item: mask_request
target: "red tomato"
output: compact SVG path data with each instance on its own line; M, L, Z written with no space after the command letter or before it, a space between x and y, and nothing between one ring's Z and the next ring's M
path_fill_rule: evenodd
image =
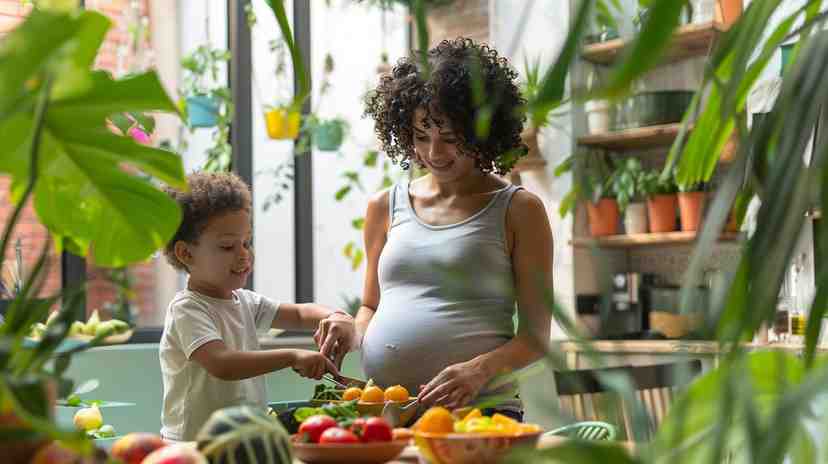
M377 417L373 417L366 420L365 425L363 428L362 441L365 442L383 442L392 440L392 429L388 423L384 419Z
M305 436L310 443L318 443L322 434L328 429L337 426L336 420L329 416L325 415L314 415L303 421L299 428L299 434Z
M365 428L366 422L365 418L357 418L352 421L348 429L350 431L358 436L362 436Z
M338 427L333 427L324 431L319 439L319 443L342 444L346 444L359 443L359 439L355 434L348 430Z

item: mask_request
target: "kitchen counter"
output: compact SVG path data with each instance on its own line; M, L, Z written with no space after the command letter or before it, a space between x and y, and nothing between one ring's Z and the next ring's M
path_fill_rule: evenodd
M603 353L641 353L652 354L661 353L668 354L673 353L718 354L724 351L718 343L713 341L671 340L594 340L586 342L588 348L584 344L571 341L559 341L553 342L553 347L557 347L564 352L583 352L591 350ZM805 349L802 344L790 344L770 343L766 344L752 343L746 343L742 346L750 351L767 349L788 351L798 353ZM828 347L818 347L818 352L828 352Z

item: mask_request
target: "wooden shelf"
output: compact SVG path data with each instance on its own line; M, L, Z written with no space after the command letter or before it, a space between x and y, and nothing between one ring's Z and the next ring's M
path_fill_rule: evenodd
M691 24L680 27L674 34L672 42L662 59L664 63L670 63L690 57L699 56L709 53L713 42L726 28L719 22L708 22L699 24ZM619 57L630 41L622 39L616 39L610 41L588 45L583 50L582 55L584 59L597 64L611 64Z
M645 246L668 245L674 245L691 243L695 241L697 237L696 231L691 232L675 231L677 232L656 233L623 235L615 235L595 238L589 237L575 238L570 241L570 244L575 247L590 247L594 245L603 248L629 248ZM720 241L735 241L741 238L743 234L737 233L725 233L720 237Z
M671 145L680 132L681 127L681 123L668 124L643 127L582 136L578 138L578 144L585 146L589 146L614 150L631 150L665 146Z

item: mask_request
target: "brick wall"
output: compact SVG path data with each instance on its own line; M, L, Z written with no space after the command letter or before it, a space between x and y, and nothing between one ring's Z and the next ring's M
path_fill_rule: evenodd
M131 0L87 0L86 5L88 9L94 9L107 15L114 22L96 59L95 68L105 69L116 74L130 68L138 58L126 48L130 40L129 31L131 15L130 11ZM39 251L48 238L48 231L38 222L36 214L31 206L26 206L12 240L20 238L23 247L24 267L30 270L36 261ZM134 303L139 310L154 311L154 291L155 277L152 263L134 265L130 269L134 284L133 289L136 297ZM106 271L90 265L87 270L89 282L88 287L87 304L88 312L115 298L115 288L105 279ZM32 8L23 4L20 0L0 0L0 38L19 24ZM61 272L59 256L52 250L49 261L50 266L41 295L52 294L61 288ZM5 224L13 211L13 207L9 199L9 189L10 179L6 176L0 176L0 224ZM148 13L148 0L136 0L141 17ZM14 250L11 246L6 253L7 262L14 259Z
M489 42L489 0L456 0L450 4L434 9L429 12L428 22L431 46L435 45L444 39L451 39L461 36L468 37L476 41L483 42Z

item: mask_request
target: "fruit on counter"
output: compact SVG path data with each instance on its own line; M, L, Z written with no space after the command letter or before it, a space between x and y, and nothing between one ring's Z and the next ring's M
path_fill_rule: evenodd
M85 325L84 334L94 336L96 333L97 327L100 322L99 314L97 308L88 319Z
M319 444L350 444L359 443L360 441L359 437L350 431L340 427L333 427L324 431L319 439Z
M205 455L211 464L240 463L252 462L267 464L292 464L292 458L288 434L276 418L268 415L262 410L248 406L239 406L226 408L214 412L197 434L198 450Z
M360 397L360 401L364 402L375 403L380 402L384 402L385 399L383 390L376 386L370 386L365 389Z
M350 401L356 399L360 399L363 394L363 389L356 387L352 387L345 390L342 395L342 400L346 401Z
M186 444L173 444L156 450L149 454L142 462L142 464L207 464L207 460L204 456L191 446Z
M112 457L120 460L125 464L139 464L151 453L160 448L167 446L161 437L150 433L130 433L119 439L112 446L111 453Z
M299 432L305 442L318 443L321 436L327 429L339 426L338 425L337 421L331 417L326 415L315 415L308 418L302 422L299 428Z
M80 462L81 457L77 452L55 441L41 447L38 450L30 462L30 464L66 464Z
M395 440L405 439L409 439L413 438L414 434L412 430L408 428L403 427L399 427L392 430L392 439Z
M383 418L377 417L371 417L366 420L362 430L361 441L364 442L384 442L392 440L392 429L388 422L386 422Z
M80 409L74 414L73 422L76 428L80 430L87 431L98 429L103 425L103 418L101 413L96 404L90 407Z
M483 416L479 409L474 409L461 420L454 423L454 432L461 433L481 433L511 435L517 435L540 432L541 428L534 424L524 424L517 421L504 415L496 413L492 417Z
M108 462L106 452L100 449L95 449L93 456L83 457L76 451L57 441L53 441L39 448L36 453L29 462L31 464L89 464L104 463Z
M115 319L105 321L101 322L96 327L94 335L97 336L107 336L124 333L129 330L129 324L123 321Z
M404 387L400 385L395 385L388 388L384 391L384 400L387 401L400 402L407 401L410 397L408 390Z
M454 418L448 409L441 407L431 407L416 423L413 428L418 432L429 433L452 433L454 430Z
M79 321L74 321L70 327L68 334L69 338L70 337L78 335L82 335L85 331L85 325L83 322Z
M110 438L115 436L116 432L113 426L109 424L105 424L96 431L94 433L95 438Z
M104 321L100 321L99 313L95 309L86 323L79 321L73 321L68 332L69 337L81 335L90 336L96 336L103 335L104 337L128 332L130 328L129 324L123 321L115 319ZM45 335L47 329L53 324L59 312L55 311L50 314L45 324L37 322L31 326L29 337L39 339Z

